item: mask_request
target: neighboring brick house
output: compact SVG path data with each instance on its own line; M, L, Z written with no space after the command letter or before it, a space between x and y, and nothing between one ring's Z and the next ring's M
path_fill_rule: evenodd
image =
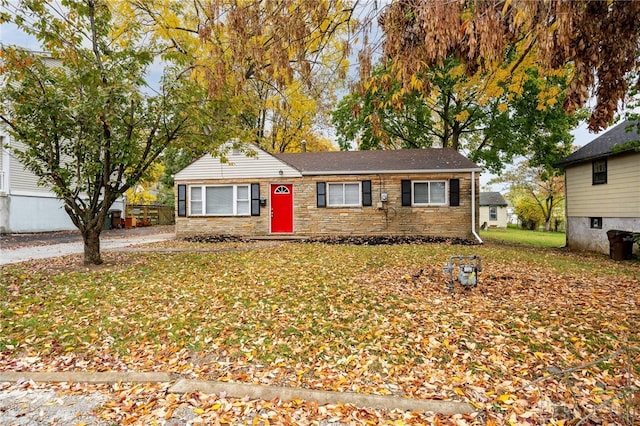
M508 221L507 203L503 197L499 192L481 192L479 197L480 215L480 220L479 222L483 228L492 227L506 228Z
M176 235L181 236L204 234L223 234L243 236L288 235L303 236L350 235L408 235L477 238L478 209L477 190L480 167L452 149L436 149L322 152L270 154L255 147L256 156L247 156L240 152L231 152L225 163L207 154L175 175L177 194Z
M640 135L637 131L636 122L624 121L554 165L565 170L567 227L566 232L567 246L573 249L593 251L608 254L610 249L607 231L614 230L640 232L640 198L639 194L640 180L640 153L629 144L640 141Z

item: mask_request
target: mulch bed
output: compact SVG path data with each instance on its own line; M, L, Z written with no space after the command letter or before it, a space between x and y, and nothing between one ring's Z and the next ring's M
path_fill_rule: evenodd
M388 245L411 244L440 244L463 245L474 245L478 244L476 241L458 238L452 238L425 236L323 236L319 237L298 238L292 241L304 243L311 243L355 245ZM239 242L247 242L255 240L251 238L228 235L200 235L182 238L184 241L202 243Z

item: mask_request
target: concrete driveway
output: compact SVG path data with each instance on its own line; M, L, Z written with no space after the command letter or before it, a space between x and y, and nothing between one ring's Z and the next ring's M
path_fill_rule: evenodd
M64 231L60 232L25 234L10 234L0 235L0 265L23 262L29 260L50 258L74 254L83 253L83 246L82 237L78 231ZM103 231L101 235L101 250L110 250L139 244L170 240L175 238L174 226L152 226L143 228L108 230Z

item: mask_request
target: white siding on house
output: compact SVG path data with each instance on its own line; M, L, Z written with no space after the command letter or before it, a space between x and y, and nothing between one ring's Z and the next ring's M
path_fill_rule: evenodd
M6 171L8 161L6 165L5 163L7 155L5 153L4 145L5 137L0 134L0 194L7 192L7 183L5 180L7 176Z
M9 175L9 189L12 194L18 193L35 194L33 193L49 194L54 195L47 187L38 186L38 179L35 175L24 168L23 165L15 155L10 152L9 154L11 157ZM12 141L12 147L20 149L24 145L19 142Z
M508 221L507 206L494 206L497 210L497 220L490 220L490 206L480 206L479 211L479 223L481 227L486 223L488 227L493 227L506 228Z
M592 185L592 163L588 162L566 168L567 217L616 217L625 218L640 217L640 198L638 190L640 186L640 153L630 153L632 154L609 157L607 164L607 184Z
M256 156L248 157L243 152L236 153L230 152L227 156L227 163L222 163L219 158L214 158L210 154L206 154L176 174L174 180L186 181L235 178L241 179L260 178L268 178L272 177L281 178L301 177L300 172L265 152L257 148L253 148L257 152Z
M10 212L6 232L18 233L29 232L45 232L77 229L67 214L64 209L64 204L59 199L40 196L33 197L29 196L20 196L12 195L10 201Z

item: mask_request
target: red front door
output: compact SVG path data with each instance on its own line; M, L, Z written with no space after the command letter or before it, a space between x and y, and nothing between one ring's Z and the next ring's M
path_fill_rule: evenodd
M271 184L270 194L271 198L271 233L293 233L293 188L292 184Z

